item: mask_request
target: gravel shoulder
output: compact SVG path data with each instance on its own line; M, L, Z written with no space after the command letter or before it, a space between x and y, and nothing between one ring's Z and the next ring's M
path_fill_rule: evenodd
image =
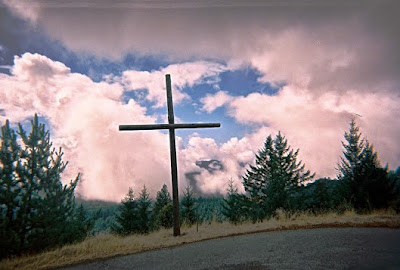
M211 240L183 245L178 247L164 249L125 256L84 264L72 266L62 269L91 269L95 270L106 269L347 269L351 268L360 269L400 269L400 230L385 228L323 228L319 229L303 229L252 234Z

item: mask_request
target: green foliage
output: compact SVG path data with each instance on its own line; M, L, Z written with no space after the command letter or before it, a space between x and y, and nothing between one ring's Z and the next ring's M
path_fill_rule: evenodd
M206 222L211 223L212 221L221 222L225 220L226 220L226 218L223 214L223 208L222 210L223 201L223 197L198 197L196 200L196 211L199 222L200 223Z
M145 185L139 195L138 204L138 211L139 217L138 215L139 228L138 232L144 234L149 232L150 226L150 210L151 202L149 198L149 194L147 191L147 189Z
M21 228L21 214L15 211L20 205L20 195L23 193L19 184L21 169L21 164L20 159L21 149L17 142L15 132L10 128L8 119L3 127L1 127L0 170L0 215L1 219L0 226L0 238L2 245L0 245L0 258L8 254L15 254L20 252L19 243L18 228Z
M151 224L153 229L159 229L160 227L167 228L171 228L173 225L173 209L171 196L168 190L167 185L164 184L162 188L157 194L156 200L154 206L152 210Z
M134 193L132 188L129 188L128 192L125 198L121 202L121 204L118 209L118 213L115 219L115 223L112 225L111 230L114 234L115 233L122 235L127 235L139 232L139 221L138 223L139 218L138 207L137 203L134 198Z
M325 213L331 211L339 211L344 203L342 195L340 181L329 179L331 178L322 178L316 180L313 182L308 184L300 190L300 194L301 193L298 205L298 210L303 211L308 211L314 214L318 214Z
M173 218L173 206L172 202L169 202L169 203L163 206L158 213L157 218L158 224L159 224L164 228L172 228L173 226L174 219Z
M196 221L196 200L193 195L193 192L190 186L187 186L184 192L183 196L181 200L181 220L185 223L189 225L193 225Z
M398 167L396 171L389 171L388 176L388 178L389 184L390 182L393 187L393 199L390 203L390 207L394 209L397 212L395 213L400 213L400 167Z
M69 226L68 231L70 235L67 236L67 239L71 237L76 238L77 241L81 241L85 239L92 231L96 220L100 214L100 211L99 211L92 215L88 214L88 212L84 207L82 204L75 210L75 214L71 222L68 226Z
M387 208L392 200L396 198L396 191L395 189L396 183L388 178L388 167L382 167L373 146L366 140L361 138L361 134L356 124L354 119L351 120L349 132L345 132L344 138L347 142L342 142L344 149L343 156L340 163L338 179L342 180L344 198L349 201L356 211L361 212L368 212L374 209Z
M196 199L196 213L199 223L207 222L210 223L213 221L220 222L224 221L226 219L222 212L223 197L210 197L212 196L202 197L201 196Z
M137 234L135 233L143 234L148 233L150 228L150 210L151 202L146 187L144 186L139 196L138 200L135 200L134 195L133 189L129 187L129 190L125 198L121 202L121 204L118 208L118 212L115 219L115 223L111 227L111 232L122 235Z
M292 195L297 193L302 183L312 179L314 176L310 172L304 170L305 166L301 164L301 161L297 162L297 158L299 150L293 151L288 144L284 136L279 133L273 141L272 136L268 136L264 144L264 148L261 149L256 156L256 165L249 168L243 178L243 186L250 196L247 201L247 207L252 208L253 220L261 220L276 215L276 210L281 209L289 214L296 209L297 197Z
M112 226L115 222L115 216L118 210L119 204L114 202L105 201L97 200L85 200L78 198L76 200L77 204L82 204L84 208L88 215L94 219L94 224L90 231L90 234L93 235L103 232L109 232Z
M79 175L68 185L62 185L61 176L67 165L62 160L63 153L61 147L57 152L52 146L49 132L44 125L39 123L37 114L31 122L31 132L27 134L20 124L18 132L22 142L22 147L18 145L15 133L10 127L8 120L1 129L0 172L1 189L0 202L1 215L0 230L1 242L6 244L1 247L1 257L28 252L34 252L81 240L85 237L89 229L90 222L84 223L83 212L76 211L74 191L79 179Z
M227 197L222 205L222 211L223 215L227 218L230 223L236 224L240 223L244 221L244 216L245 216L242 210L243 202L242 195L241 197L238 193L238 189L234 186L234 183L232 179L230 179L228 184Z

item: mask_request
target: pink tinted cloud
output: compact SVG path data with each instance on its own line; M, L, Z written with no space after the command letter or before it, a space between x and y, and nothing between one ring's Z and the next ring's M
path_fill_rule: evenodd
M158 131L130 132L118 132L118 124L156 123L157 117L146 114L146 109L132 99L125 103L121 102L125 85L108 81L94 82L87 76L72 72L65 65L38 54L27 53L15 59L11 75L0 74L0 95L4 112L0 120L9 119L13 122L25 121L36 113L48 120L51 130L51 137L55 147L62 146L65 153L64 159L70 162L62 181L67 182L79 172L83 175L77 191L84 197L90 199L120 200L131 186L137 193L145 183L153 197L165 182L170 187L170 167L168 143L168 136ZM195 165L197 160L222 159L227 170L212 175L201 169L201 176L198 180L202 192L223 192L228 177L237 177L242 168L237 167L237 156L245 162L250 155L246 147L247 155L242 153L243 147L227 147L233 144L245 144L246 139L239 140L233 139L226 144L227 150L221 150L220 146L212 139L193 136L187 146L182 145L182 139L177 137L180 183L181 190L186 184L185 173L200 169ZM196 84L201 80L216 80L216 73L197 63L193 63L194 68L185 80L184 74L176 81L179 86ZM145 75L161 81L164 77L159 70ZM174 65L173 70L179 70L179 65ZM143 84L144 89L150 86ZM201 71L195 74L195 69ZM184 68L190 64L183 64ZM160 74L160 79L155 74Z
M148 91L146 98L154 102L156 107L161 107L166 104L165 91L165 74L173 74L172 83L174 102L176 104L180 102L184 99L189 99L189 95L183 92L183 87L192 87L197 84L204 84L202 83L214 84L219 81L218 74L228 69L224 66L216 63L203 61L198 61L196 62L190 62L179 64L173 64L159 70L150 72L146 71L136 71L134 70L124 71L122 75L122 80L128 90L136 90L147 89Z
M337 164L342 151L341 141L344 133L348 128L348 121L357 114L363 116L356 119L362 130L364 136L374 144L383 163L389 163L393 169L400 165L399 161L400 151L397 145L397 135L400 130L400 98L395 95L389 96L377 93L362 94L356 91L349 91L345 94L339 94L335 92L329 92L315 97L310 90L297 88L293 86L285 86L277 94L272 96L258 93L253 93L246 96L230 97L230 101L220 105L226 107L229 115L239 122L246 124L255 124L268 125L270 132L275 133L279 130L285 134L293 148L300 148L300 156L310 169L316 172L318 176L335 176ZM213 96L203 99L203 108L209 108L210 104L214 106ZM215 96L215 100L221 100L218 92Z
M57 147L62 146L65 153L65 160L70 161L64 180L67 182L79 172L83 173L78 192L87 198L97 198L113 200L119 200L126 192L130 185L138 192L145 183L153 193L161 188L163 183L168 182L169 167L168 146L168 139L166 135L156 131L145 133L122 133L118 131L118 124L135 123L152 123L156 122L156 117L146 115L146 109L131 99L126 105L120 101L123 93L123 87L117 83L94 82L85 75L73 73L64 65L37 54L26 53L20 57L16 57L13 70L11 75L0 74L0 95L5 116L1 116L3 122L7 118L14 122L19 122L33 116L36 112L47 119L50 124L52 139Z
M203 98L200 100L203 105L202 109L209 113L213 112L216 109L224 105L234 99L225 91L219 91L213 95L208 94Z
M332 5L323 1L307 1L306 5L299 4L298 1L287 1L283 4L266 1L209 1L205 3L197 1L179 2L171 1L166 4L158 1L153 1L144 3L112 1L83 1L73 0L60 2L42 1L3 0L6 6L17 15L31 22L50 37L59 41L68 48L76 52L83 52L116 59L120 59L130 52L140 55L161 55L170 59L185 61L196 59L217 59L237 65L251 65L260 71L263 81L290 81L302 87L312 88L320 92L326 88L326 83L342 91L347 91L349 87L359 90L373 86L377 86L383 81L393 85L391 91L397 91L399 85L398 78L400 67L397 55L400 41L396 25L400 24L396 11L399 7L397 1L385 1L381 2L367 1L353 5L345 1L336 1Z
M179 163L182 168L181 172L200 172L196 177L196 185L200 188L202 192L211 194L216 193L226 194L228 181L232 179L240 192L244 192L242 181L242 177L250 164L254 163L254 155L262 145L265 137L271 130L267 128L262 128L252 134L248 134L242 138L233 137L224 143L217 144L215 140L211 138L202 138L195 134L190 138L187 147L180 150L180 156ZM212 159L220 161L223 166L223 170L218 170L211 172L205 169L200 169L195 163L200 160L210 160ZM180 178L183 179L184 175L180 175Z

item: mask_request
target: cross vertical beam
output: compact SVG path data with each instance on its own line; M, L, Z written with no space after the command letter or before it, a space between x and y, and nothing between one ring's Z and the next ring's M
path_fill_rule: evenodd
M169 129L170 152L171 166L172 188L173 196L173 215L174 221L173 232L174 236L180 235L180 221L179 204L178 183L177 166L176 149L175 134L175 130L172 126ZM168 121L169 125L175 124L174 121L173 103L171 85L171 79L170 74L167 74L166 77L167 105L168 113Z
M173 200L173 211L174 223L173 232L174 236L180 235L179 201L178 184L177 163L176 152L175 133L175 129L192 128L211 128L220 127L220 123L181 123L175 124L174 119L173 105L171 85L171 78L169 74L166 75L167 106L168 112L168 124L152 124L130 125L119 125L119 131L144 130L167 129L169 130L170 149L171 169L172 182Z

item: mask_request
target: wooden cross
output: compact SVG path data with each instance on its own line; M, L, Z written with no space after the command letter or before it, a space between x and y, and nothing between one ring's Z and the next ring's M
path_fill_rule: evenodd
M169 129L170 150L171 168L172 184L173 196L173 212L174 220L173 235L176 236L180 235L179 201L178 188L177 163L176 155L175 134L175 129L192 128L209 128L220 127L220 123L189 123L175 124L174 120L173 105L171 86L171 78L169 74L166 75L167 106L168 112L168 124L156 124L134 125L119 125L119 131L142 130Z

